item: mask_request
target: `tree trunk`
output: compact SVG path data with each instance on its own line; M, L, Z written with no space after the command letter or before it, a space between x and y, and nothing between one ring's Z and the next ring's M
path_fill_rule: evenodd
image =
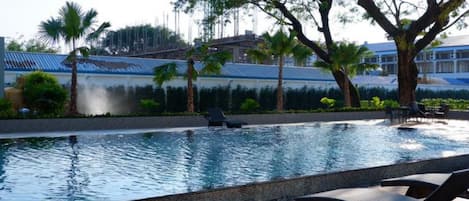
M350 97L351 106L354 107L360 107L360 97L358 91L348 78L348 77L345 76L343 72L339 71L333 71L332 74L333 75L335 80L339 87L340 87L341 91L345 93L344 89L345 89L344 83L347 81L348 82L348 86Z
M402 105L408 105L412 102L416 100L415 92L417 85L418 69L410 50L400 50L398 47L398 75L399 103Z
M351 103L350 88L349 79L344 79L344 90L343 88L344 96L344 106L347 107L351 107ZM344 77L348 78L348 74L347 67L344 67Z
M279 63L279 72L278 77L277 94L277 111L281 112L282 110L283 112L283 69L284 57L282 56L280 56L278 61Z
M73 40L72 43L72 47L75 55L72 56L71 66L72 66L71 78L70 95L70 99L68 115L76 115L78 114L77 105L77 58L75 50L75 40Z
M190 58L188 59L187 80L187 112L191 112L190 113L194 112L194 98L192 78L193 78L194 62L192 58Z

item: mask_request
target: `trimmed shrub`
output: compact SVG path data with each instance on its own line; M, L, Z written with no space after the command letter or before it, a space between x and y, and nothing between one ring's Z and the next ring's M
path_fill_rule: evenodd
M270 110L274 110L276 107L276 89L275 89L271 87L265 87L261 89L260 90L259 95L259 99L260 109L266 111Z
M237 112L241 110L240 108L245 99L249 98L253 99L257 99L257 94L256 89L249 89L245 87L242 87L238 85L231 93L232 100L231 111L235 111Z
M29 74L25 76L25 81L23 94L24 96L26 105L32 109L40 114L54 114L52 115L60 114L63 112L65 104L67 97L67 92L58 82L56 78L52 75L44 72L37 71Z
M159 87L158 87L153 90L153 97L156 102L160 104L156 111L158 113L164 112L166 107L166 99L165 101L166 94L163 88Z
M0 99L0 118L7 118L14 117L16 113L15 112L10 101L6 99Z
M199 94L199 111L205 111L209 108L216 107L218 107L225 111L230 109L229 108L230 93L230 89L229 87L225 87L217 86L219 87L209 88L204 88L200 89Z
M333 108L335 106L336 100L327 98L328 97L325 97L321 98L320 102L323 104L328 108Z
M383 107L388 107L388 106L392 108L397 108L401 105L395 100L384 100L383 103Z
M376 96L374 96L373 98L372 96L371 102L373 107L376 108L383 108L384 102L380 100L380 98Z
M182 112L186 111L187 107L187 91L185 88L179 87L167 87L167 97L166 110L169 112Z
M465 110L469 108L469 100L461 99L455 99L449 98L445 99L441 98L437 98L435 99L422 99L421 101L424 105L431 106L439 106L442 104L447 104L452 109Z
M244 112L253 112L259 109L260 107L259 103L255 100L251 98L248 98L241 104L240 109Z
M143 111L145 113L149 114L156 113L158 110L160 104L157 102L151 99L143 99L141 100L140 101L140 107Z

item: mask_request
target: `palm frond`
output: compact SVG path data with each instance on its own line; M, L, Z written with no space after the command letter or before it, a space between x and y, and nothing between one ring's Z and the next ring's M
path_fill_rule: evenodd
M41 39L45 40L47 42L57 43L60 39L63 31L63 24L62 20L55 18L52 17L44 22L43 20L39 26L39 32L41 36Z
M61 8L60 13L61 19L62 17L64 27L63 28L64 34L64 38L66 42L70 42L74 39L78 39L79 38L84 34L81 29L82 18L83 16L81 7L77 4L73 2L67 2L65 6Z
M84 46L82 47L77 48L77 50L81 53L79 54L86 58L87 57L89 56L90 49L88 47Z
M256 49L251 49L247 50L247 54L251 59L260 63L261 63L269 58L271 55L269 51L265 49L258 48Z
M154 70L154 75L155 75L153 79L156 84L160 86L165 82L174 79L175 76L176 78L177 72L177 64L173 62L169 63L168 63L155 67Z
M217 52L206 55L203 57L202 62L204 66L201 70L202 75L203 74L219 74L221 73L221 69L226 62L231 59L232 59L232 54L226 51L219 51L221 52Z
M96 10L92 9L89 9L84 15L82 19L82 27L81 25L82 30L88 30L93 24L97 22L96 20L97 14L98 14Z
M89 34L86 39L88 41L94 40L98 39L101 34L106 31L106 29L110 27L112 25L108 22L105 22L101 24L97 30Z
M292 51L291 51L294 58L297 63L304 63L308 57L312 55L312 51L310 48L298 43L295 47L293 47Z

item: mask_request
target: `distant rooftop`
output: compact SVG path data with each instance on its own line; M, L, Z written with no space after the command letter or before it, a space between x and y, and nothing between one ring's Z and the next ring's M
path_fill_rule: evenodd
M437 47L437 48L448 47L465 46L469 46L469 35L462 35L460 36L450 36L444 39L441 39L442 44ZM391 42L373 43L366 44L364 45L370 49L370 50L375 52L390 51L395 51L396 49L396 45L395 47L394 41L390 41Z
M149 75L154 75L154 67L171 62L175 62L178 67L178 72L182 75L187 69L185 60L179 60L151 59L143 58L106 56L91 56L86 59L82 58L78 59L78 73L122 74ZM66 61L66 55L39 53L15 52L6 51L5 56L6 71L32 71L39 70L47 72L71 72L71 67L70 63ZM227 63L222 69L221 75L213 75L213 77L239 78L252 79L277 79L279 69L275 66L251 64L239 64ZM334 81L333 77L328 73L323 72L317 68L307 67L284 67L284 80L291 80L320 81ZM196 63L196 68L201 69L200 63Z

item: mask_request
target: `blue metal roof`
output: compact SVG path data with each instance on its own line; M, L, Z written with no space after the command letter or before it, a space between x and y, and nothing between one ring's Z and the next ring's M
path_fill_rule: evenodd
M79 73L125 74L152 75L154 67L171 62L175 62L178 67L178 72L182 75L187 69L185 61L181 60L150 59L146 58L122 57L100 56L91 56L87 58L79 58L77 67ZM66 59L66 55L51 54L43 53L13 52L6 52L5 57L6 71L32 71L39 70L47 72L71 72L71 65ZM214 77L242 78L253 79L277 79L278 75L278 67L274 66L250 64L238 64L228 63L223 67L220 75L214 75ZM284 79L289 80L334 81L332 76L328 73L323 72L317 68L305 67L284 67ZM200 70L201 64L196 62L196 68Z
M467 46L467 49L469 49L469 35L463 35L459 36L452 36L442 39L441 40L442 43L433 49L441 49L453 47L458 47ZM374 43L364 44L367 48L374 52L375 52L396 51L396 47L394 41L390 41L392 42Z

